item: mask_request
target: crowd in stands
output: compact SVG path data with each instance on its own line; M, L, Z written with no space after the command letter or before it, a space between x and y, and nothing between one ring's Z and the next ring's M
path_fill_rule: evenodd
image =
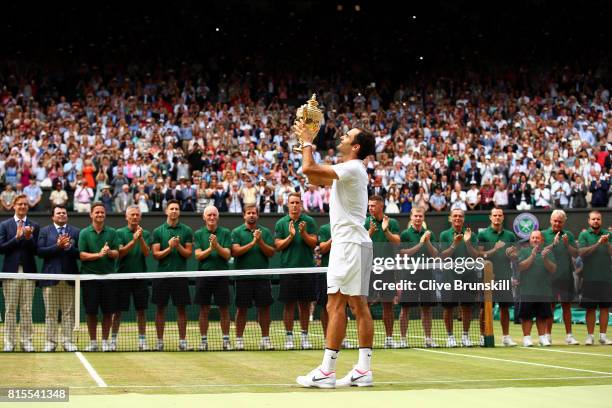
M43 77L32 78L4 70L0 76L0 210L10 211L13 196L26 193L32 212L60 204L78 212L89 212L92 202L102 201L108 212L122 212L136 203L143 212L162 212L168 200L178 199L182 210L202 212L211 203L222 212L241 213L245 204L255 202L262 213L286 213L289 193L301 192L306 213L327 212L331 189L309 184L301 169L301 155L291 150L296 141L291 132L296 108L316 92L326 116L317 139L317 161L334 164L340 159L332 148L340 136L354 126L370 129L376 135L377 155L367 160L371 194L385 197L385 213L408 213L417 206L431 212L454 210L487 210L495 206L507 209L612 207L611 159L612 143L612 112L606 71L559 66L544 72L526 69L493 76L464 74L456 78L427 76L415 81L395 86L385 81L357 87L348 80L266 75L262 73L232 73L211 81L201 65L149 69L130 67L120 72L84 63L79 69L79 80L71 96L63 96ZM44 188L51 190L48 204L41 202Z

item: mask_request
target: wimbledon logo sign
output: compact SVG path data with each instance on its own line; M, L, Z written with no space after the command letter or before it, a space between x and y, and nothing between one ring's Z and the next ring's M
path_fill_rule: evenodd
M531 233L539 228L539 224L538 220L534 214L528 213L522 213L516 217L514 221L513 226L514 231L519 238L524 239L528 239Z

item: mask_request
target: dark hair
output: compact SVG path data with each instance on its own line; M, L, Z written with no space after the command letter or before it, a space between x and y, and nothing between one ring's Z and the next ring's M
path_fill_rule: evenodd
M373 195L368 198L368 201L375 201L380 202L384 204L384 198L379 195Z
M375 148L375 139L372 133L368 131L358 127L359 133L355 135L353 140L352 145L360 144L360 148L358 154L358 159L363 160L367 157L376 153Z
M51 210L51 215L53 216L57 208L67 210L65 205L59 204L57 204L53 206Z
M94 213L93 212L96 207L101 207L105 209L106 211L106 209L103 203L98 201L91 204L90 213Z
M180 210L180 201L176 199L170 199L172 200L168 200L167 203L166 208L172 204L177 204L179 207Z
M302 201L302 197L300 193L298 192L293 192L289 194L287 200L289 200L289 198L293 197L297 197L300 201L300 202Z

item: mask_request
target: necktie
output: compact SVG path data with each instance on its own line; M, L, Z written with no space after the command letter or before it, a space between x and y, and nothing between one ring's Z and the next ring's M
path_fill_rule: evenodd
M58 229L58 233L59 235L63 235L64 233L65 228L63 227L59 227Z
M24 224L24 221L20 219L18 221L18 226L19 228L23 228Z

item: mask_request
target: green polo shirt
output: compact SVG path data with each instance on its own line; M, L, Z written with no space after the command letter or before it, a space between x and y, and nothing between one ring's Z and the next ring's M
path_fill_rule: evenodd
M143 255L139 241L134 246L123 258L119 258L118 273L127 273L146 272L147 270L146 257ZM118 244L120 246L125 246L133 240L134 233L126 226L117 230ZM152 237L150 232L143 229L143 238L147 245L150 246L152 241Z
M546 270L541 253L538 253L531 266L527 270L520 272L520 290L521 296L533 296L542 297L543 301L552 296L551 281L551 274ZM521 249L519 252L519 262L521 262L530 256L533 248L529 246ZM552 250L548 257L550 261L556 264Z
M241 256L235 258L235 269L269 269L269 259L262 251L258 245L254 245L251 249ZM231 239L232 245L235 244L243 246L249 243L253 240L253 232L247 228L245 224L242 224L234 229L231 234ZM263 240L267 245L274 246L273 236L270 230L263 226L257 225L257 228L261 230ZM271 279L270 275L260 275L258 276L236 277L236 280Z
M563 243L561 238L559 244L554 246L553 249L554 256L557 262L557 269L553 276L553 280L573 281L573 263L571 255ZM550 227L542 231L542 234L544 242L544 246L547 246L553 243L556 234ZM576 247L576 241L574 235L569 230L565 229L560 232L567 235L570 246Z
M210 246L209 239L211 235L216 235L218 243L221 247L231 249L231 233L229 229L224 227L218 226L215 231L209 231L207 227L205 226L195 232L194 249L207 250ZM225 270L229 270L229 262L220 256L217 250L213 250L208 257L198 263L198 269L202 271Z
M455 231L452 227L441 232L439 240L440 244L440 251L443 251L449 248L453 242L455 235ZM448 273L446 270L444 276L447 281L449 280L460 279L466 281L472 281L476 278L476 273L474 269L470 270L466 270L463 274ZM456 247L450 257L454 259L460 257L465 258L472 257L468 251L464 241L462 240ZM477 234L472 230L472 235L470 240L473 247L477 247ZM463 227L461 233L464 234L466 229L467 228Z
M608 245L599 245L594 252L587 256L583 257L583 261L584 265L582 274L585 282L612 282L612 274L610 271L610 257L608 253ZM612 235L610 232L600 229L599 233L595 233L590 227L589 229L580 233L578 240L580 247L586 247L594 245L604 234ZM612 243L612 239L610 239L609 244Z
M426 228L422 227L420 231L418 231L411 225L410 227L401 232L400 239L403 244L402 247L405 248L410 248L418 244L425 232L430 231L431 233L430 237L430 241L434 247L437 240L434 232ZM423 255L430 256L424 245L413 257L417 257Z
M305 214L301 214L295 222L287 215L278 220L275 226L275 238L283 240L289 236L289 228L290 222L293 222L296 232L294 237L290 244L285 249L281 251L281 266L289 268L304 267L314 267L314 254L313 249L308 246L299 232L299 222L306 222L306 232L310 234L316 234L317 228L315 220L311 217Z
M179 222L176 226L172 227L166 222L153 231L153 244L160 244L160 250L164 250L169 247L168 242L172 237L177 236L180 238L180 245L185 246L189 243L193 243L193 230L185 224ZM177 248L175 248L165 257L158 261L158 266L157 270L160 272L187 271L187 259L180 255Z
M327 223L320 227L318 235L318 239L319 243L324 242L326 242L331 239L331 227L329 223ZM325 254L322 254L321 259L321 267L327 267L329 264L329 257L330 251Z
M92 225L80 230L78 246L80 252L96 253L100 251L107 242L111 250L117 250L118 246L117 231L112 227L104 226L100 233L96 232ZM106 274L115 272L116 262L107 255L101 258L93 261L81 261L81 273L86 274Z
M389 242L383 231L382 226L382 220L380 221L376 220L373 216L369 215L366 219L364 226L368 232L372 222L376 225L377 229L371 237L371 238L374 243L379 242ZM400 229L399 224L396 219L389 218L389 223L388 228L391 233L396 234L400 234Z
M503 229L499 232L498 232L490 226L479 232L477 236L477 240L480 246L484 247L485 251L491 250L497 242L503 242L507 244L511 244L517 242L517 237L511 230ZM510 259L504 254L509 245L506 246L498 250L492 255L487 258L492 263L495 279L511 279L512 273Z

